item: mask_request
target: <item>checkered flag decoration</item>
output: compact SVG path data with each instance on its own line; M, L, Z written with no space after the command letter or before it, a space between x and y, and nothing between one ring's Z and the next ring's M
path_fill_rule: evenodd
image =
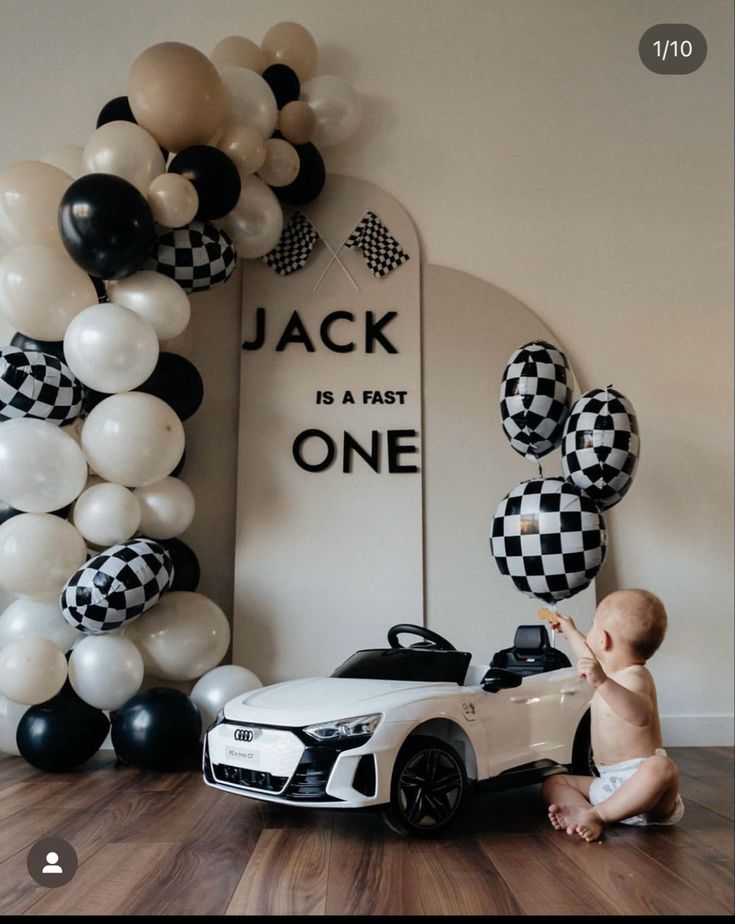
M554 449L561 441L565 422L570 412L572 393L572 373L566 357L556 346L544 341L534 341L524 345L513 353L503 373L500 392L500 404L502 427L513 449L526 458L536 461Z
M562 445L562 470L565 478L583 490L602 509L608 509L621 501L631 486L640 453L640 441L636 414L630 401L618 391L609 386L591 390L580 397L573 406L565 427Z
M174 571L170 554L158 543L143 537L113 546L87 561L67 582L62 592L60 601L63 615L68 623L83 632L97 634L117 628L134 619L155 605L172 583Z
M40 419L62 426L74 421L81 413L84 390L82 385L63 361L52 355L34 351L25 351L13 346L0 347L0 421L25 417Z
M492 519L490 542L492 554L501 573L509 577L520 592L552 604L582 591L596 575L604 559L606 550L606 529L603 516L589 497L576 486L558 477L533 479L520 483L499 504Z
M361 251L368 267L376 277L384 277L401 265L409 260L409 255L405 253L399 244L374 212L368 211L343 245L349 249L357 249Z
M235 268L237 260L235 245L227 233L206 222L195 221L186 226L174 229L166 229L159 235L152 255L146 264L146 269L156 271L173 279L188 293L205 291L228 280Z
M317 232L308 220L301 212L297 211L291 217L284 229L276 247L261 258L263 263L270 267L280 276L285 277L304 267L311 255L318 238Z

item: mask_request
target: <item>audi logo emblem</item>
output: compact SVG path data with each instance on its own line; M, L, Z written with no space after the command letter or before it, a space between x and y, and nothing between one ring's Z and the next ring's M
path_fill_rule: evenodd
M252 729L236 728L234 735L234 739L238 741L248 742L252 741L254 737L254 733Z

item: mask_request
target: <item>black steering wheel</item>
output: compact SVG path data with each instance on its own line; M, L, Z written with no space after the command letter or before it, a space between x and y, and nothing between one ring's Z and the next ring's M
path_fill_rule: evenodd
M454 651L456 650L452 644L439 634L429 629L422 626L411 624L398 624L388 630L387 637L389 645L393 649L408 647L401 645L398 639L398 634L408 633L419 636L430 644L426 646L420 644L418 647L426 647L430 649Z

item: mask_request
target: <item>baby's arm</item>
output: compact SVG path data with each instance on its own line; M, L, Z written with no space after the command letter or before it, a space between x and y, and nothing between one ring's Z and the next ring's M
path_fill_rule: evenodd
M650 682L645 669L635 668L628 670L625 675L625 684L608 677L595 657L580 658L577 666L578 674L586 679L591 686L596 689L609 706L624 720L637 727L643 727L651 723L653 715L653 703L650 693Z
M568 640L571 648L576 658L593 657L592 653L587 645L585 637L577 628L572 618L560 613L554 613L554 618L549 620L552 629L560 632L561 635Z

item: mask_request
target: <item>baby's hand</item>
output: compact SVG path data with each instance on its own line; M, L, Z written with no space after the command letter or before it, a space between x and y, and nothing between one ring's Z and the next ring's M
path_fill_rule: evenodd
M567 638L573 633L577 631L575 623L571 617L554 611L546 610L550 615L546 617L552 629L559 632L562 636Z
M585 679L594 688L599 687L608 678L599 662L593 657L583 657L578 660L577 667L577 672L579 676Z

